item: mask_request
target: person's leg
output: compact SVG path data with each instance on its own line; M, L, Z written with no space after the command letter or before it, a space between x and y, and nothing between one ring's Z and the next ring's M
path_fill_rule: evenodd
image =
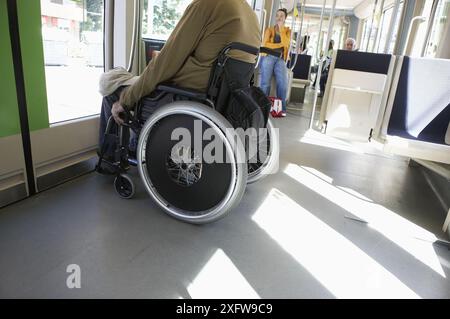
M99 134L99 146L103 145L104 139L104 134L106 130L107 123L111 115L111 110L112 106L115 102L115 101L112 96L112 95L108 96L104 96L102 100L102 104L100 113Z
M325 92L326 84L328 76L328 72L324 72L321 76L320 83L320 96L323 96Z
M120 87L122 88L117 89L114 93L108 96L103 97L100 115L99 132L99 147L101 151L102 146L105 142L104 137L105 139L105 133L108 121L111 115L111 109L113 104L119 100L120 96L120 93L124 87ZM113 147L113 145L109 145L107 153L109 153ZM111 133L115 132L114 128Z
M286 113L287 107L286 102L287 104L287 93L288 79L287 68L285 63L283 59L279 58L278 58L275 65L274 70L277 86L277 97L281 99L282 101L283 108L283 112Z
M267 56L261 57L260 66L260 87L263 92L268 96L270 95L271 80L273 73L274 66L275 62L274 57L273 57L269 55Z

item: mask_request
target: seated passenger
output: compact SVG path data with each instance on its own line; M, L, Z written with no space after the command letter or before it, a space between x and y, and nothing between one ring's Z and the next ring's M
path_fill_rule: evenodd
M347 38L345 42L345 50L350 51L357 51L356 46L356 40L352 38Z
M282 100L282 115L286 117L286 105L288 78L286 63L288 58L290 41L291 39L291 32L290 28L284 26L287 16L287 9L281 9L277 11L276 18L276 25L272 27L267 28L264 35L263 46L272 49L281 53L282 58L280 58L270 55L263 56L260 61L261 65L260 68L261 72L260 77L260 86L262 90L266 95L270 95L271 80L273 75L275 76L277 91L277 97Z
M334 40L330 40L327 55L325 58L323 66L322 71L320 82L320 92L319 97L323 97L325 90L329 72L329 70L331 63L332 55L334 47Z
M103 99L100 121L100 145L102 145L107 122L111 114L118 125L123 123L120 114L126 109L131 109L142 98L153 92L159 83L168 82L180 87L206 92L213 63L223 48L231 42L240 42L259 48L261 41L259 22L253 10L245 0L194 0L187 8L183 15L158 56L151 61L141 75L132 85L120 87L113 93ZM255 62L256 57L245 52L232 50L229 54L232 58L251 63Z
M304 35L302 39L300 51L300 54L309 55L310 55L310 50L309 46L310 36L308 35Z

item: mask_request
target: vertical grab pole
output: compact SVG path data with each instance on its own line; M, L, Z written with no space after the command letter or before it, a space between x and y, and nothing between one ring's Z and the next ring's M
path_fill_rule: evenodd
M297 7L298 3L299 0L294 0L294 3L292 15L291 29L291 33L289 47L288 53L286 61L286 65L287 65L291 54L293 38L295 26L296 17L295 16L295 11Z
M301 18L299 34L301 39L302 39L301 35L303 30L304 16L306 4L306 0L304 0L303 3L303 5L301 5Z
M309 125L309 129L313 129L314 115L316 109L318 96L320 88L320 81L322 70L323 63L324 59L322 58L320 61L316 77L314 100L313 105L311 117ZM326 44L328 45L330 41L332 36L331 35L333 28L333 24L334 12L336 4L336 0L333 0L332 8L331 9L329 23L327 37ZM325 6L325 2L323 7L324 8ZM325 53L324 56L326 56Z
M383 52L385 54L387 54L389 50L390 42L391 42L394 31L395 24L400 6L400 0L396 0L394 5L393 12L391 17L385 44Z
M260 13L261 21L260 19L261 29L261 33L262 39L264 39L265 25L266 24L267 12L265 8L265 0L262 0L261 3ZM256 7L256 3L255 1L255 5Z
M379 17L377 23L377 27L376 31L373 45L372 50L373 51L374 51L376 46L377 48L376 54L378 52L379 46L379 42L377 47L377 45L376 45L378 38L379 33L380 35L380 42L381 40L381 35L379 31L380 31L381 22L381 18L383 14L383 12L385 0L381 0L380 10L379 13Z
M114 68L113 61L113 47L114 27L113 23L114 17L114 0L106 0L105 2L104 17L105 15L104 22L104 31L103 35L104 43L104 70L105 72L110 70Z
M429 40L431 36L431 31L434 21L436 17L436 12L438 4L439 1L437 1L435 0L432 5L432 8L430 14L426 31L426 35L421 49L420 57L424 57L427 47Z
M369 32L369 34L367 42L366 49L365 51L368 52L370 41L371 35L372 35L374 19L375 14L378 1L379 0L375 0L374 5L373 11L372 13L371 24Z
M306 0L304 0L303 3L301 17L300 28L297 37L296 42L295 53L295 57L293 63L291 63L290 70L293 70L295 67L297 63L298 57L298 50L300 46L300 41L302 38L301 36L303 27L304 15L304 11L306 3Z
M261 42L263 41L264 37L266 20L267 16L267 12L265 8L265 0L262 0L261 3L260 14L261 20L260 18L261 30L261 38L262 36ZM256 62L255 69L258 68L261 59L261 55L259 54ZM256 0L254 1L254 5L256 9Z
M140 5L140 0L134 0L134 4L133 23L132 40L130 53L127 71L131 73L133 70L134 59L136 52L136 46L138 42L139 32L139 22L141 3Z
M418 23L422 23L426 21L428 17L424 16L415 16L412 20L411 18L410 24L408 30L407 37L405 42L405 46L403 51L403 55L406 55L410 53L409 51L407 54L407 49L408 49L413 26L418 20Z
M303 3L302 11L301 16L300 33L299 31L300 35L301 36L303 29L304 18L306 7L306 0L304 0ZM303 41L303 37L301 37L301 41ZM295 62L294 66L294 68L296 64ZM297 60L296 61L297 63Z
M320 59L320 54L319 50L320 44L320 40L322 28L323 22L323 17L326 4L326 0L323 1L323 3L320 18L319 29L319 33L317 42L315 56L316 54L316 59Z

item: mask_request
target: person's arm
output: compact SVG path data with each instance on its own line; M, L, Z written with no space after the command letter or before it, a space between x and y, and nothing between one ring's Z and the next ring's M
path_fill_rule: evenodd
M291 36L292 36L291 32L292 32L290 28L288 28L287 36L288 40L287 44L286 51L289 52L289 48L291 44ZM289 54L287 53L285 54L286 56L285 60L287 61L291 59L291 57L287 55Z
M264 34L263 46L266 47L270 49L276 49L284 47L282 43L274 43L270 41L271 35L272 32L270 28L267 28Z
M160 51L154 50L153 49L151 56L152 59L154 59L159 55Z
M290 43L291 39L291 32L290 28L286 27L283 33L282 32L281 41L283 44L283 46L289 48Z
M194 0L188 7L156 59L152 59L137 81L132 85L122 91L119 102L123 106L128 109L132 107L143 97L154 91L157 85L172 78L179 70L183 65L188 57L193 53L204 33L206 28L206 23L209 16L205 9L204 5L200 5L200 2Z

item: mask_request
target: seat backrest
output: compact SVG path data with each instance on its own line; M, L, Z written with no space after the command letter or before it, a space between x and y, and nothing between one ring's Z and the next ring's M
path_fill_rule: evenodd
M445 59L413 58L405 56L400 59L399 63L400 67L397 72L398 81L393 85L392 96L386 114L389 118L387 129L387 135L396 136L409 139L444 145L450 145L450 141L446 140L447 131L450 125L450 61Z
M297 57L297 62L294 67L292 71L293 71L293 78L297 79L308 80L309 80L310 76L310 72L311 64L312 57L310 55L302 54L298 54ZM291 63L296 60L295 59L295 54L291 54L291 58L289 62L288 67L291 67Z

